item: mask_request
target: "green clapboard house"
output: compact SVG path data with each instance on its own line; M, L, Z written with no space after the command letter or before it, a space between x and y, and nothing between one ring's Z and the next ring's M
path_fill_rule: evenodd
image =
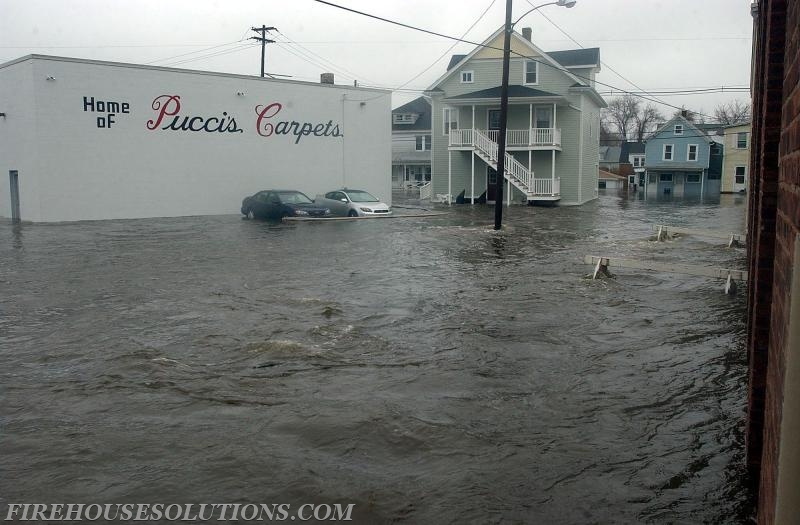
M595 75L600 71L599 48L544 52L532 43L530 28L524 28L521 34L512 32L509 84L509 108L506 140L507 150L503 197L509 203L544 203L566 205L579 205L596 198L598 183L600 110L607 105L594 88ZM459 202L462 194L464 202L494 202L502 72L503 29L501 27L468 55L453 55L446 72L425 91L432 99L432 178L430 193L432 199L447 202Z

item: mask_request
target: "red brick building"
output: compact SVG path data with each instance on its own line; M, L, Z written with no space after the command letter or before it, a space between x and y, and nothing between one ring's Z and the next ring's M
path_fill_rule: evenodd
M758 497L758 524L800 523L800 0L760 0L753 4L754 27L753 52L753 128L748 235L749 241L748 353L750 365L747 435L747 460Z

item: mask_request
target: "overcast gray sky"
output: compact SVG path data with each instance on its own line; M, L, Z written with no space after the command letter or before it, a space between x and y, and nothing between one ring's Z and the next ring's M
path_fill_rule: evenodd
M251 39L250 26L276 26L275 43L267 45L267 71L318 82L321 71L334 71L337 83L362 84L393 88L409 83L393 95L393 108L415 97L443 73L450 54L471 52L473 45L459 43L445 55L454 42L344 11L309 0L67 0L0 0L0 63L33 53L259 75L261 47ZM604 67L597 80L624 90L663 90L749 86L752 22L748 0L579 0L572 10L550 5L526 16L517 27L532 26L534 43L546 51L578 48L546 16L584 47L599 47ZM505 0L331 0L338 4L449 35L460 36L479 19L465 39L481 42L504 22ZM734 99L749 100L749 92L688 95L656 95L664 102L711 114L717 104ZM514 19L541 2L514 0ZM596 86L608 100L609 87ZM432 67L411 81L440 57Z

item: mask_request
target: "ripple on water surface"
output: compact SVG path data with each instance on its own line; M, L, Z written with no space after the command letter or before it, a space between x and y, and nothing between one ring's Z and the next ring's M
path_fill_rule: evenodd
M353 502L361 522L733 523L745 521L750 512L744 480L742 431L745 411L744 298L723 296L720 283L700 278L621 270L613 280L587 281L583 255L603 254L729 267L744 267L744 249L726 249L713 240L685 237L666 243L648 242L650 221L725 230L743 229L744 202L731 197L711 204L648 203L606 195L597 202L573 208L514 208L505 211L506 228L495 233L490 208L455 207L448 216L420 219L273 225L229 216L2 227L0 235L0 346L3 424L0 491L7 501Z

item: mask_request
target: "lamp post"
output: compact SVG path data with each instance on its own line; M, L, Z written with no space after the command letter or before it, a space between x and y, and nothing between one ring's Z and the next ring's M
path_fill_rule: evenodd
M495 219L494 230L500 230L502 221L503 184L505 180L505 158L508 103L508 87L510 52L510 39L515 25L528 14L542 7L554 5L571 8L576 4L576 0L557 0L534 7L523 14L515 22L511 23L512 9L512 0L506 0L506 16L504 30L503 65L501 91L500 121L498 135L498 151L495 205Z

